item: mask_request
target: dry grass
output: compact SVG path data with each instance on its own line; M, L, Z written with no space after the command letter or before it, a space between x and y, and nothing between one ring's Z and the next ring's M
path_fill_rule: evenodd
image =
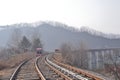
M24 53L20 54L15 54L11 56L12 57L7 60L1 60L0 63L0 80L2 79L3 80L7 78L7 79L10 78L10 77L14 71L17 66L23 61L27 59L29 59L36 56L35 55L34 53Z
M11 56L12 57L7 60L1 60L0 63L0 70L8 68L12 68L16 66L22 62L23 61L30 58L34 57L34 54L32 53L24 53L20 54L15 54Z
M10 68L12 69L5 69L0 71L0 80L4 80L5 78L5 80L9 79L13 72L14 72L15 68Z
M63 62L64 64L65 60L63 58L61 53L54 53L53 58L54 56L55 60L57 60L59 62Z

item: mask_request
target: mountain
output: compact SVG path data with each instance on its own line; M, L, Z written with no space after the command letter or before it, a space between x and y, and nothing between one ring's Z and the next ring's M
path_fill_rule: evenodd
M66 25L58 22L54 22L48 21L47 22L43 22L29 23L24 23L9 25L5 26L1 26L0 29L0 40L1 38L0 43L1 45L0 46L5 47L7 44L9 40L11 35L15 28L17 28L21 30L22 31L22 35L26 35L26 36L30 37L30 34L31 36L34 30L40 31L39 32L41 36L41 39L44 45L44 48L49 51L51 51L55 49L55 48L59 48L61 44L67 42L68 44L68 42L72 43L76 46L78 46L79 45L81 41L85 43L89 49L107 48L120 48L120 36L118 35L111 34L107 34L88 28L82 28L79 30Z

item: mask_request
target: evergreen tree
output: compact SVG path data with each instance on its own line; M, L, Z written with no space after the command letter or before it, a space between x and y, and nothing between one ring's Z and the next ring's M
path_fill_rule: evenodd
M43 47L40 39L39 38L35 38L33 41L32 46L32 51L35 51L37 47L38 48L42 48Z
M23 37L23 38L19 45L20 49L24 50L24 51L28 49L30 49L31 45L30 41L24 36Z

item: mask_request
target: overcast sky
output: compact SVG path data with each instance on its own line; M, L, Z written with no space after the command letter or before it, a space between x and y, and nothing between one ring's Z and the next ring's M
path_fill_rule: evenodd
M66 24L70 26L74 26L78 28L79 28L82 26L87 26L94 29L104 32L109 33L113 33L120 34L120 0L0 0L0 25L12 24L16 23L25 22L46 21L46 20L55 21L61 22Z

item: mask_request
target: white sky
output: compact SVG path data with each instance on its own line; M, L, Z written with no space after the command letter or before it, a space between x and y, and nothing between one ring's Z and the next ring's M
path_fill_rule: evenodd
M23 22L27 22L44 21L48 20L52 21L56 21L64 23L70 26L74 26L78 28L79 28L82 26L87 26L94 29L104 32L109 33L113 33L120 34L120 0L0 0L0 25L12 24L17 23Z

